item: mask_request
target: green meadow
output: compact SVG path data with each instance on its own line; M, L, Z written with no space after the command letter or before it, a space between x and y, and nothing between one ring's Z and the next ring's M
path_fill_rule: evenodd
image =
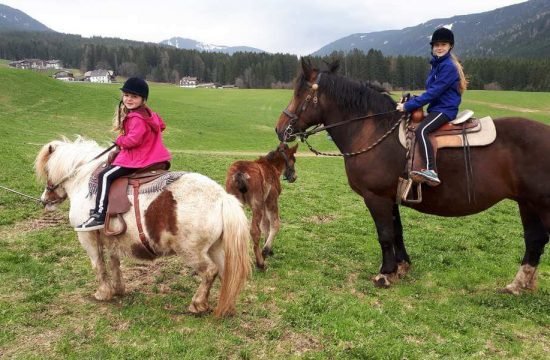
M97 285L90 262L68 223L68 203L54 213L46 213L34 202L0 189L0 358L31 359L350 359L550 359L550 259L546 253L539 266L539 289L516 297L498 292L513 279L524 252L522 230L516 204L505 200L482 214L461 218L443 218L423 214L401 207L405 239L413 264L410 273L391 289L374 288L370 278L378 272L381 256L374 225L361 199L348 187L341 158L313 157L301 143L296 166L298 181L292 184L284 183L280 203L282 224L265 272L255 271L238 302L238 315L225 319L191 316L185 311L199 282L177 257L163 258L148 264L125 258L122 266L128 294L109 302L97 302L91 297ZM167 84L151 84L149 105L163 117L168 126L164 140L173 153L172 169L200 172L223 184L227 167L236 159L253 159L275 148L278 142L274 132L275 122L293 94L290 90L185 89ZM30 71L14 70L0 65L0 185L38 197L44 188L34 178L33 161L40 147L51 140L81 135L107 146L115 135L110 132L112 116L119 97L119 84L63 83ZM461 107L474 110L477 116L523 116L550 124L550 93L468 91ZM332 143L321 133L310 141L321 150L336 151ZM211 305L216 305L219 281L211 294Z

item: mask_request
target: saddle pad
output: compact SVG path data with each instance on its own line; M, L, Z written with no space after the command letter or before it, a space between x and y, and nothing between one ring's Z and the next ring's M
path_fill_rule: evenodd
M469 146L483 146L491 144L496 138L496 130L492 117L488 116L483 118L479 119L481 126L481 130L477 132L467 134L467 141ZM453 147L463 147L464 143L463 134L455 134L457 135L436 136L438 148ZM402 146L406 148L405 122L403 122L399 128L399 139Z
M156 179L145 184L142 184L139 188L139 194L147 194L152 193L159 192L167 186L173 182L177 180L182 176L189 172L181 171L183 172L168 172L165 174L160 176ZM97 174L94 173L90 178L89 183L89 188L88 197L97 194L98 186L98 181ZM127 190L127 195L132 195L133 191L130 185Z

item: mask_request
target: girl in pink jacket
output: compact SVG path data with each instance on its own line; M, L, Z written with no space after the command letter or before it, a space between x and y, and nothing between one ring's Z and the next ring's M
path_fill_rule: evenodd
M133 77L127 80L122 88L122 99L115 119L114 130L119 131L119 135L115 141L120 151L113 162L98 174L98 190L95 207L90 213L90 218L74 229L78 231L90 231L103 228L108 204L108 196L110 185L116 178L130 174L139 169L144 168L156 163L168 162L172 157L163 143L162 132L166 126L162 119L146 105L149 91L148 85L143 79Z

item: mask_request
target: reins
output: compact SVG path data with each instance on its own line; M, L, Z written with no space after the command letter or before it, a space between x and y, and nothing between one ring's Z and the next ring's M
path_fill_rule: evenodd
M115 143L106 149L89 161L76 167L74 170L65 176L55 184L49 184L48 182L47 189L49 191L53 191L59 187L62 183L66 181L74 175L78 169L85 165L86 165L96 160L108 152L112 149L117 146Z
M391 128L378 139L373 143L366 148L360 150L355 152L329 153L321 152L312 147L312 145L307 141L307 137L318 132L327 130L329 128L337 126L343 125L352 121L360 120L385 114L389 114L398 111L396 110L387 112L374 114L369 116L365 116L351 119L326 126L323 126L320 128L317 127L309 131L293 134L299 136L302 142L306 143L310 151L317 155L330 156L336 157L338 156L345 157L349 157L359 155L369 151L376 147L378 145L397 129L397 128L404 118L404 116L402 116L393 124Z

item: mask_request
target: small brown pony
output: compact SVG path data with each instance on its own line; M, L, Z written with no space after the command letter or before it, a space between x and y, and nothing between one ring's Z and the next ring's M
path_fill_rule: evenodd
M281 190L280 177L284 170L284 179L291 183L297 179L294 168L295 160L295 155L298 145L291 148L282 142L276 149L254 161L236 161L229 167L226 178L226 191L234 195L244 204L248 205L252 210L252 222L250 232L253 241L257 267L261 270L265 268L264 256L273 255L272 246L273 240L279 229L280 223L278 208L278 200ZM267 237L262 251L260 252L259 242L262 233Z

